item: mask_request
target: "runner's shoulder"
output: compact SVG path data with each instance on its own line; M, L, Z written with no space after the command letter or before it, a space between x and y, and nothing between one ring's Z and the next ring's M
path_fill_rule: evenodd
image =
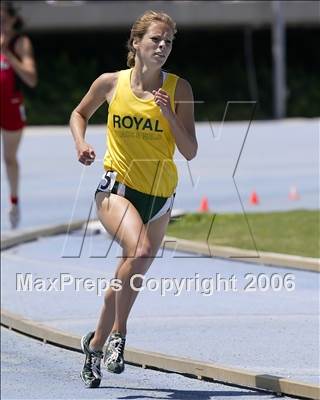
M178 101L185 101L192 100L193 98L193 93L191 84L185 79L180 77L178 78L175 95L175 99Z
M119 71L115 71L117 72L112 72L104 73L97 78L95 82L99 87L102 87L106 89L106 91L108 91L112 90L116 86L119 74Z

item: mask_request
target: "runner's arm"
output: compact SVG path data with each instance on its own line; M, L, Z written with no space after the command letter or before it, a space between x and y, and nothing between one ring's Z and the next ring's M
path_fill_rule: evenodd
M15 45L15 51L17 56L13 53L6 47L5 54L16 73L21 79L24 83L33 88L37 85L37 75L36 64L34 59L33 50L32 44L30 40L27 36L19 37Z
M70 127L76 146L79 161L87 165L91 164L94 161L95 153L91 146L85 142L85 135L88 122L91 117L98 108L109 98L114 86L115 74L103 74L94 81L89 90L83 98L80 103L73 111L70 118Z
M192 90L190 84L185 80L180 78L178 81L176 90L175 99L176 108L175 113L171 107L169 95L162 89L153 92L156 104L160 107L162 113L167 119L170 125L173 135L174 135L176 144L180 152L187 160L192 160L196 155L198 146L195 133L194 110L194 103Z

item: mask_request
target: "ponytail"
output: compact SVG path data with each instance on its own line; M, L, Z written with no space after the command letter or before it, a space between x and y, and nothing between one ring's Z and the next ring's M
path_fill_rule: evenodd
M135 63L135 57L136 51L134 47L133 46L133 38L130 38L127 43L128 54L127 55L127 66L130 68L134 67Z

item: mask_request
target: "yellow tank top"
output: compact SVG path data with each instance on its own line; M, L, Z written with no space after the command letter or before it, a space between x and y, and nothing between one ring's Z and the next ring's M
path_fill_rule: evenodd
M170 197L176 188L178 178L177 169L173 159L175 148L175 140L168 122L152 98L148 100L138 98L131 89L131 69L120 71L115 92L109 106L107 126L107 151L104 158L104 168L113 170L117 172L117 180L132 188L144 193L162 197ZM178 76L166 72L162 87L170 96L172 109L174 110L174 97Z

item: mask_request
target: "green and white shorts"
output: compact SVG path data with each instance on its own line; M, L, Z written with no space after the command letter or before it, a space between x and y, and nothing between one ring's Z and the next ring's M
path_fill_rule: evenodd
M107 195L111 193L119 195L127 199L132 203L139 213L144 224L154 221L172 210L175 196L175 192L169 198L150 195L140 192L121 183L116 180L116 171L106 171L103 175L101 180L96 190L95 195L99 192L107 193Z

